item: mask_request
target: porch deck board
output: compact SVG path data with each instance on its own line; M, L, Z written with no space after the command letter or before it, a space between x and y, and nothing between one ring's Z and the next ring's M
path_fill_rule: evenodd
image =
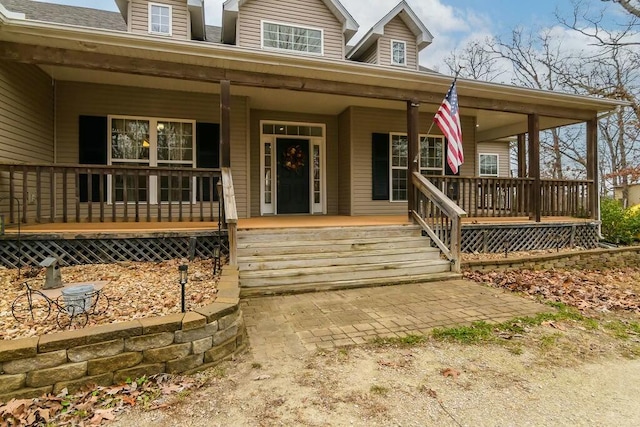
M193 232L217 230L218 222L184 221L186 222L113 222L91 223L48 223L23 225L20 230L21 234L27 235L32 234L95 234L142 233L147 234L173 232ZM238 229L248 229L326 227L405 225L410 223L405 215L385 216L301 216L279 216L238 219ZM506 225L536 223L526 217L509 217L505 218L495 217L468 217L463 219L463 225ZM567 217L542 217L542 223L588 223L594 221L590 219ZM5 231L6 236L17 235L18 231L17 226L10 226Z

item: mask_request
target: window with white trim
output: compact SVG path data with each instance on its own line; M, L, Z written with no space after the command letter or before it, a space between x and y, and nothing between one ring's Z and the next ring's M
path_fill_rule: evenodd
M109 120L110 125L109 158L110 164L115 165L154 167L195 168L195 121L147 118L136 118L112 116ZM188 177L170 176L150 177L148 182L145 176L116 176L110 181L113 191L109 191L109 198L115 193L115 203L125 200L124 194L126 190L126 201L147 201L151 203L189 201L194 182Z
M321 55L323 54L323 30L310 28L262 21L262 47L266 49L274 49Z
M406 42L401 41L391 40L392 65L399 65L404 66L407 64L406 59Z
M154 34L171 36L172 32L172 8L170 5L166 5L154 3L149 3L148 11L149 19L149 33Z
M391 185L391 201L407 201L407 195L408 152L408 138L406 134L395 133L390 135L391 160L390 165L391 169L390 173ZM422 175L429 176L440 176L444 174L444 136L434 136L420 135L420 145L419 168Z
M499 154L493 154L479 153L479 175L484 176L499 177Z

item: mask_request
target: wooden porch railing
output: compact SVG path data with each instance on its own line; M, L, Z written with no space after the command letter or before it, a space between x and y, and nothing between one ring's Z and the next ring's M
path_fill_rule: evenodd
M506 178L439 176L427 176L432 183L472 217L512 217L533 216L534 205L532 198L537 196L532 193L534 178ZM541 180L540 202L541 214L545 216L557 216L590 217L590 190L593 185L593 181L583 180Z
M197 169L191 168L87 165L39 164L0 164L0 212L5 213L7 224L16 224L19 218L23 223L84 222L153 222L214 221L218 214L216 184L221 175L220 169ZM155 187L155 194L150 193Z
M421 225L426 232L452 264L452 271L459 273L461 256L461 218L465 217L466 213L431 182L419 173L415 172L412 177L414 187L414 203L415 209L412 214L416 222Z
M233 265L237 265L237 227L238 219L234 189L231 170L230 168L222 168L223 205L224 207L224 220L227 228L229 247L229 264Z

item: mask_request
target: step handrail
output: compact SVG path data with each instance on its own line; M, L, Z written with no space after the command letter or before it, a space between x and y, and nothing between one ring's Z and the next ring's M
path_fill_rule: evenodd
M418 172L413 172L412 177L414 191L412 195L414 202L414 209L411 213L415 221L420 225L451 263L453 272L457 273L461 272L461 238L462 230L461 219L468 214L426 178Z
M235 195L231 170L230 168L221 168L221 173L223 192L224 216L224 220L227 227L229 244L229 263L232 265L237 265L237 228L238 218Z

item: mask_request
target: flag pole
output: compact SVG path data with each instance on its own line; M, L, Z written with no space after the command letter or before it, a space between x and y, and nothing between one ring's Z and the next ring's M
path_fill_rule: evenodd
M461 70L465 68L466 67L460 66L459 67L454 76L454 79L450 87L450 88L454 86L461 71ZM435 123L435 121L432 121L429 129L427 133L427 135L430 135L431 132Z

